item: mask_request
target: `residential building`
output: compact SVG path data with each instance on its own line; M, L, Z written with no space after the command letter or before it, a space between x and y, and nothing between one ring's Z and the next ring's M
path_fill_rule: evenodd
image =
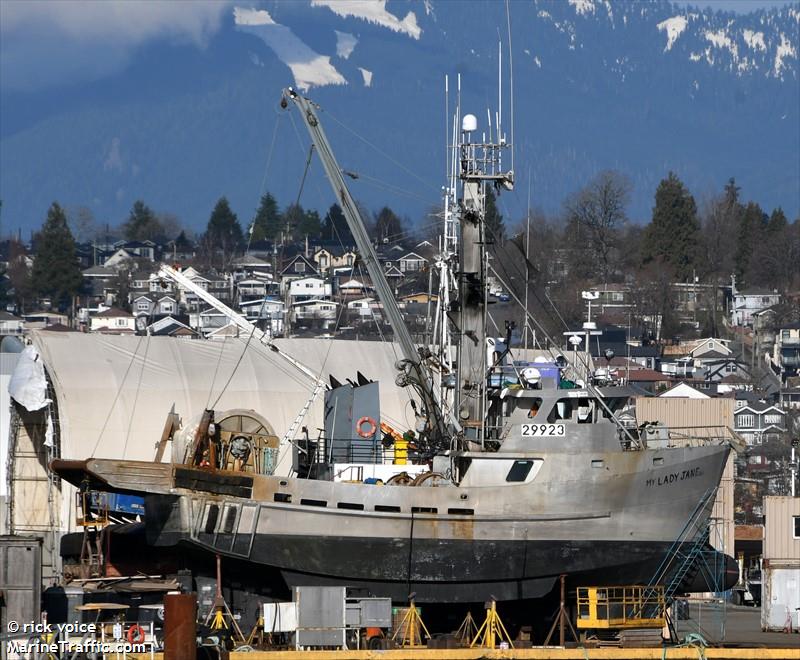
M292 303L291 309L294 321L335 321L339 304L330 300L309 299Z
M669 389L659 394L658 397L675 398L706 399L711 398L710 395L697 389L692 385L686 382L678 382Z
M171 316L166 316L146 326L145 333L152 336L168 336L172 337L193 339L199 337L198 333L186 324Z
M762 401L751 401L736 408L734 412L734 430L750 445L757 445L777 439L786 431L786 413L780 408Z
M319 273L328 273L333 271L333 269L343 267L352 268L356 262L357 255L354 249L329 246L318 248L314 253L312 259Z
M110 307L89 317L89 328L91 332L97 332L107 334L133 334L135 330L135 318L131 313L116 307Z
M282 335L284 331L285 306L282 301L271 299L264 299L260 300L254 300L239 304L240 308L246 319L252 323L256 323L268 334L272 336Z
M795 410L800 410L800 387L787 387L780 390L779 398L781 407L786 410L790 409Z
M734 326L745 326L752 327L753 321L753 314L778 304L781 299L780 294L775 291L771 291L767 289L756 288L752 288L741 291L737 291L734 284L733 291L733 297L731 309L731 324Z
M332 286L330 282L318 277L307 277L299 279L295 279L289 282L288 289L288 298L290 304L313 299L329 299L332 294Z
M301 253L299 253L292 258L284 267L280 272L280 278L281 294L286 293L290 283L294 280L309 277L319 277L320 274L314 262L310 260Z
M424 257L414 252L409 252L398 259L398 268L402 273L417 272L423 270L426 266L428 262Z
M382 314L382 305L375 298L365 297L347 302L347 309L362 318L370 319L374 317L380 319Z
M23 334L25 327L25 321L21 318L17 317L6 311L0 311L0 336Z
M591 301L593 314L600 315L609 313L614 311L627 310L632 307L631 292L630 287L626 284L611 283L591 287L590 290L598 294L599 298Z
M175 297L171 295L147 294L136 297L132 302L132 307L133 313L137 316L152 316L171 315L178 312L178 303Z
M773 351L772 362L779 372L783 383L786 379L800 374L800 323L793 323L780 326L777 332Z

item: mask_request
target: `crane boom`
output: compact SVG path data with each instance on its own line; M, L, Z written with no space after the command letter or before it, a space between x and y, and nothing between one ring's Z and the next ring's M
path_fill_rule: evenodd
M284 93L299 109L337 200L340 205L356 244L360 256L366 267L408 366L405 379L401 377L397 384L408 382L414 385L421 397L430 423L427 432L432 442L440 448L450 439L436 389L433 385L433 379L408 331L390 285L386 279L373 246L369 238L363 218L345 182L340 168L321 124L316 105L289 87Z

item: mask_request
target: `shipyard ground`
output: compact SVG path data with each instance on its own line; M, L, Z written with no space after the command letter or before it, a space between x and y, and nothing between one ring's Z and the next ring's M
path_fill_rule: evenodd
M796 631L792 634L777 632L763 632L761 628L760 609L755 607L724 605L706 602L701 603L693 603L690 608L690 619L679 622L678 631L684 637L687 633L699 631L711 644L721 644L732 647L777 647L798 649L797 654L793 657L800 657L800 634ZM721 627L724 613L724 629Z
M723 647L607 648L540 648L506 650L466 649L403 649L376 651L276 651L229 653L228 660L483 660L716 660L747 660L752 659L773 660L800 660L800 633L761 632L759 608L730 606L704 602L693 604L690 610L690 619L680 622L679 631L683 634L698 631L698 623L710 643L719 643L718 635L723 613L725 622ZM155 660L163 660L162 654L155 654ZM150 658L149 654L140 659Z

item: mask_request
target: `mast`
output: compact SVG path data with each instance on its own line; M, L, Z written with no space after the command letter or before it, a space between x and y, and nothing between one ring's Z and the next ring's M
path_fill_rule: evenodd
M286 97L298 107L321 160L324 169L352 233L361 258L365 265L405 358L396 364L401 372L395 381L401 386L412 385L420 396L424 409L418 416L418 430L423 436L423 443L427 442L430 453L449 447L452 430L448 429L432 376L404 323L400 309L378 260L377 255L367 233L363 218L346 184L321 124L315 104L300 95L292 87L284 90L282 106L286 108ZM454 419L451 426L458 426Z
M486 210L486 185L492 185L496 188L513 189L514 171L503 172L501 168L501 155L503 150L510 147L498 129L495 135L496 141L472 143L472 135L477 129L477 117L468 113L461 121L461 143L459 147L459 177L463 191L458 208L460 233L458 280L459 302L459 333L458 381L456 391L456 406L467 440L483 445L486 438L485 430L487 383L487 343L486 338L487 300L487 264L485 220Z

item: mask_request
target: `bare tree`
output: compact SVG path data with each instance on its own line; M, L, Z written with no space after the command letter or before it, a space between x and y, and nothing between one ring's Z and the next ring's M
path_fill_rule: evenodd
M626 208L630 198L631 186L629 179L620 173L612 170L606 170L597 175L587 186L570 196L565 203L567 222L575 227L582 236L591 255L595 274L607 282L612 275L613 255L618 243L619 231L627 221Z

